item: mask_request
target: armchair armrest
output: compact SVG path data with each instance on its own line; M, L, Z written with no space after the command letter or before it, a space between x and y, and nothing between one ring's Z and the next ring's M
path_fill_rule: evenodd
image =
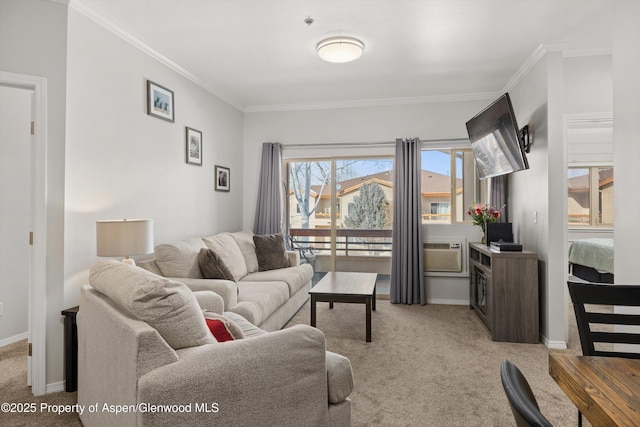
M194 292L199 291L212 291L221 296L224 302L223 310L228 310L238 304L237 303L238 289L236 283L232 281L220 279L206 279L184 278L169 278L171 279L183 283Z
M138 401L155 404L176 405L217 404L218 411L214 413L200 413L182 414L179 424L193 424L199 421L217 425L259 425L268 420L270 425L328 425L328 402L326 358L324 336L320 330L304 325L298 325L290 328L254 337L229 342L212 344L180 350L178 362L158 368L142 377L138 384ZM143 425L165 425L169 419L176 421L176 413L144 413L139 415Z
M199 305L202 309L214 312L218 314L223 314L224 310L224 301L222 297L212 291L192 291L197 300Z

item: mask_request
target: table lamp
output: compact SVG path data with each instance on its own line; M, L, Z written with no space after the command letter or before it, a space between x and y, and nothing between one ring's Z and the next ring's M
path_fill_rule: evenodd
M100 220L96 222L96 230L97 256L106 257L124 256L123 262L133 265L135 265L134 260L129 256L147 254L154 252L153 233L153 220L149 219L120 219L118 220Z

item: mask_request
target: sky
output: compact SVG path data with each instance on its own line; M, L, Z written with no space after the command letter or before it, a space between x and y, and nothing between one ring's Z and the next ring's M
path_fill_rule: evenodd
M337 167L340 168L347 163L350 170L350 178L369 175L385 171L392 170L393 166L393 160L388 158L381 158L379 159L368 159L358 160L350 159L337 161ZM438 173L445 175L449 175L450 171L450 157L448 153L434 150L422 151L422 156L421 160L423 169ZM457 167L458 177L461 178L461 161L459 159ZM312 179L312 184L320 184L319 179ZM325 160L323 163L328 170L330 162Z

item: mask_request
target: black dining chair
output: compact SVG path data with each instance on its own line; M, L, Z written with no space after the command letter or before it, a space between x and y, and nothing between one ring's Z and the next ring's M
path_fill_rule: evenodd
M526 379L517 366L505 359L501 365L501 378L504 390L510 405L517 427L551 427L552 425L539 409L536 399Z
M616 357L640 359L640 353L632 352L627 348L616 346L622 344L640 344L640 329L636 328L636 333L628 328L640 325L640 309L635 315L611 311L611 306L626 307L640 307L640 285L626 285L600 284L568 281L568 286L574 309L583 355L588 356ZM582 427L582 415L579 411L578 425Z

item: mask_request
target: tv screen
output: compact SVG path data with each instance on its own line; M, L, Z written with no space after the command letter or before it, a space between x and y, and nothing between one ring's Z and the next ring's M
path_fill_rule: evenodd
M509 94L506 93L466 123L468 133L476 164L476 169L480 179L502 175L529 168L520 133L510 99Z

